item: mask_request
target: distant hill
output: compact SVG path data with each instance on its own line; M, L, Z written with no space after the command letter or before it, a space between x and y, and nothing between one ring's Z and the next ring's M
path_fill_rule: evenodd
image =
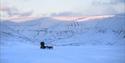
M45 41L46 43L50 43L54 45L108 45L106 44L115 45L120 45L125 44L125 16L124 14L122 15L115 15L117 16L102 19L98 19L82 21L75 21L73 20L69 21L54 19L50 17L41 18L32 20L19 23L17 23L9 21L0 21L0 26L1 28L0 33L2 42L6 42L11 41L8 38L14 39L12 41L16 39L17 43L19 38L21 40L24 42L30 42L35 44L39 44L40 41ZM82 19L83 18L79 19L82 20Z

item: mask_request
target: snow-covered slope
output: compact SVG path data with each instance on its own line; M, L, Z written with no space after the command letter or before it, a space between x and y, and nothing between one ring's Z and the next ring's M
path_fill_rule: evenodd
M76 45L89 44L93 45L94 44L105 45L110 43L110 44L114 45L118 44L116 45L124 44L125 42L125 21L124 19L125 15L116 15L118 16L110 17L111 18L97 19L89 20L77 22L78 21L63 21L50 18L49 17L37 19L20 23L16 23L8 21L1 21L1 29L0 34L1 32L1 38L6 37L5 39L0 39L4 41L6 39L7 39L12 36L21 37L21 39L25 41L26 40L33 43L38 44L39 44L40 41L45 41L47 43L52 43L54 45L62 45L62 44L66 45L70 44L70 45L74 44ZM8 34L9 34L7 38L6 35ZM13 39L15 39L14 37Z

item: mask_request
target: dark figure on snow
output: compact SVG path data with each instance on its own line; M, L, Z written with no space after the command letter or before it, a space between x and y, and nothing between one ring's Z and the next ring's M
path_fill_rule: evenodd
M40 48L45 49L46 47L45 48L45 43L43 42L40 43Z
M45 43L43 42L40 43L40 48L43 49L47 48L48 49L53 49L53 47L51 46L45 46Z

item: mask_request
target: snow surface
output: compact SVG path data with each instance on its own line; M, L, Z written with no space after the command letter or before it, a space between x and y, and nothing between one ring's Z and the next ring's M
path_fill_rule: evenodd
M35 20L28 21L20 23L17 23L9 21L0 21L0 63L125 63L125 15L118 15L113 17L102 19L84 21L76 22L78 21L73 21L69 22L56 20L51 18L43 18ZM39 47L40 45L38 44L42 41L45 41L47 45L51 45L54 46L54 49L40 49Z
M12 46L2 47L1 48L1 59L0 57L1 63L125 63L125 46L55 46L54 49L51 50L47 49L39 49L39 47L35 45L19 43L16 44Z

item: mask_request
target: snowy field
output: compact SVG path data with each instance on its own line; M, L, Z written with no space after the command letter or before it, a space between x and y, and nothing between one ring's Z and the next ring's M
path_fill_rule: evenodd
M14 45L10 46L1 46L1 51L0 56L1 54L0 61L1 59L0 63L125 63L125 46L82 46L84 45L80 46L54 46L54 49L41 49L40 50L39 45L35 45L19 43L15 43Z

